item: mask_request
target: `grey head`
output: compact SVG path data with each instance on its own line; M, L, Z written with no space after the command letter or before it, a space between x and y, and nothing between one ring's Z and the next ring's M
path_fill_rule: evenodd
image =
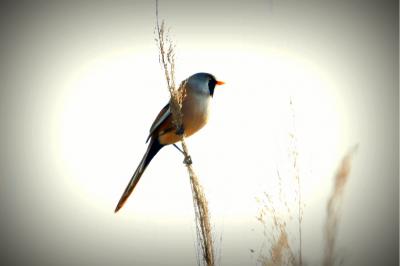
M211 96L213 96L216 85L220 85L225 84L222 82L217 80L214 75L207 73L202 72L194 74L187 79L188 85L192 87L193 88L198 89L200 93L207 93Z

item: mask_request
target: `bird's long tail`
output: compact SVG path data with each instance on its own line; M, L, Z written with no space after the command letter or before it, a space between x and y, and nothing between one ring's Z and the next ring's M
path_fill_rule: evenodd
M121 209L134 189L136 185L140 179L146 168L153 158L164 145L160 144L158 140L156 139L151 139L151 142L150 142L146 152L143 157L126 188L119 201L115 210L116 213L120 209Z

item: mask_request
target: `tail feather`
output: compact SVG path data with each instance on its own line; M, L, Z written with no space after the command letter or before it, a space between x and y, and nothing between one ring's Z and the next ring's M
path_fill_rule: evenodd
M148 148L141 161L133 175L125 190L120 199L115 210L116 213L120 209L121 209L133 191L136 185L140 179L146 168L151 161L154 157L164 145L160 144L158 140L153 138L149 144Z

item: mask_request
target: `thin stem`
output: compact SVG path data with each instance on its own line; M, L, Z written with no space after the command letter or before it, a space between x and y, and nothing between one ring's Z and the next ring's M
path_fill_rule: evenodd
M198 242L201 247L203 254L203 262L209 266L214 266L214 253L210 222L209 219L208 203L204 194L203 190L193 169L188 149L183 136L182 136L181 142L185 158L184 162L189 174L193 198L193 202L195 214L196 227ZM174 46L168 35L165 35L165 25L163 20L160 27L159 21L158 6L158 0L156 0L156 13L157 45L159 49L159 61L163 68L171 98L170 102L170 106L173 118L173 123L175 124L177 131L182 125L182 119L183 115L181 110L186 91L185 93L186 82L185 81L181 83L177 90L175 86L175 76L174 78L175 69ZM164 44L168 45L167 50Z
M299 191L298 198L299 196L298 205L298 210L299 228L299 265L302 266L302 231L301 229L302 225L301 200L301 195L300 178L298 178L298 187Z
M290 105L292 116L293 127L293 131L291 135L292 136L293 146L292 145L293 158L295 174L295 178L297 179L298 201L298 222L299 242L299 266L302 266L302 207L301 188L300 173L298 163L298 152L297 148L296 127L295 111L294 108L292 98L290 98Z

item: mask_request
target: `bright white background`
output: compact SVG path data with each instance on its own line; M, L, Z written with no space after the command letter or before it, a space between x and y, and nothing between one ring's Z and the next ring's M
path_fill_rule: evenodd
M216 88L209 125L187 141L195 166L210 204L211 220L215 229L215 241L221 265L255 265L263 241L262 228L256 218L261 207L255 198L262 197L264 192L275 195L278 191L277 169L290 184L290 134L294 130L297 137L304 211L303 230L304 261L319 266L323 252L323 227L327 200L332 188L334 173L341 159L353 145L360 144L345 192L337 247L345 265L390 265L397 251L398 183L398 99L394 12L388 4L356 3L255 1L251 4L199 2L165 4L161 1L160 12L171 28L171 35L177 46L177 82L196 72L210 72L227 84ZM43 265L190 265L196 263L194 218L190 187L182 156L172 147L165 147L149 166L125 207L117 214L113 213L116 203L146 149L145 140L153 119L168 100L168 94L157 56L157 49L153 39L154 3L144 2L92 2L55 4L40 2L26 6L11 5L2 28L6 38L2 52L5 62L2 73L5 83L2 100L2 120L5 126L2 177L3 233L10 239L6 247L13 256L6 256L5 261ZM290 233L296 251L296 231Z

